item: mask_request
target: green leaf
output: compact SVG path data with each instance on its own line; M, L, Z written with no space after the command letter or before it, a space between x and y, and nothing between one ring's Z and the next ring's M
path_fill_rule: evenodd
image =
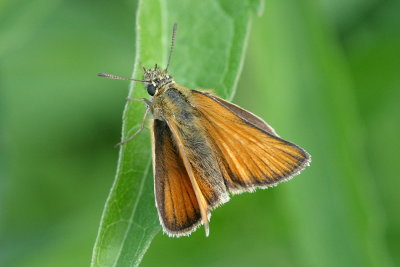
M178 28L175 49L169 70L176 82L192 89L199 88L213 88L218 95L229 99L233 97L241 69L253 11L261 11L261 4L260 0L234 1L222 0L190 1L139 1L136 17L136 56L133 78L142 78L141 67L153 67L156 63L164 67L168 56L172 25L177 22ZM145 130L132 141L121 147L116 177L106 203L92 257L92 266L135 266L139 264L152 239L161 230L154 200L149 131ZM123 117L123 140L140 127L145 108L142 103L128 102ZM141 83L132 83L129 97L148 97Z

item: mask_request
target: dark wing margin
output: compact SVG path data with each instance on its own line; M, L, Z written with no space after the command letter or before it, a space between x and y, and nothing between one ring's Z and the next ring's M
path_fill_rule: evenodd
M176 147L170 130L166 122L155 119L153 125L153 159L154 181L156 204L163 229L169 236L177 236L188 235L196 229L201 224L201 218L199 206L189 177L182 160Z
M240 193L246 191L252 191L257 188L264 188L276 185L280 182L288 180L297 174L309 164L310 160L309 154L304 150L296 145L278 137L272 128L261 119L235 105L229 103L217 97L210 94L197 91L193 91L193 103L198 111L201 113L201 122L203 126L209 134L209 139L213 142L215 149L218 153L219 165L229 192L234 193Z

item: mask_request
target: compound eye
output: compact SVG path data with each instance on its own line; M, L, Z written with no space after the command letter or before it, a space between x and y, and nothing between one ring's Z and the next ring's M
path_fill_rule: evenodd
M148 83L144 86L146 86L147 91L149 95L154 96L156 90L155 86L151 83Z

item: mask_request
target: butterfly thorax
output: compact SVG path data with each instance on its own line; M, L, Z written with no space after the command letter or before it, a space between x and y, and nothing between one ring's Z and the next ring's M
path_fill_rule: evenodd
M149 95L153 96L162 88L168 87L168 86L173 84L174 82L172 76L170 76L166 70L159 69L156 64L155 69L144 69L144 74L145 86Z
M180 123L187 123L187 120L193 118L190 114L194 115L193 107L191 104L191 90L190 90L183 86L176 84L172 77L165 70L161 70L157 68L145 70L145 80L150 82L144 83L148 92L152 97L151 106L151 111L154 119L165 121L174 116L174 120L179 120L180 117L185 117L185 121L181 121Z

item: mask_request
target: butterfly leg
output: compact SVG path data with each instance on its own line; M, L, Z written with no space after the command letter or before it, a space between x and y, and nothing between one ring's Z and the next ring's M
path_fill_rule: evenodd
M127 98L127 101L142 101L146 103L148 108L149 108L152 113L153 111L153 109L152 102L146 98Z
M151 106L148 106L145 111L141 125L141 126L133 135L126 139L116 144L116 146L119 146L124 144L130 141L135 138L137 134L138 134L144 129L144 125L146 117ZM151 103L150 100L149 103Z
M142 101L146 103L147 105L151 105L151 101L145 98L127 98L127 101Z

